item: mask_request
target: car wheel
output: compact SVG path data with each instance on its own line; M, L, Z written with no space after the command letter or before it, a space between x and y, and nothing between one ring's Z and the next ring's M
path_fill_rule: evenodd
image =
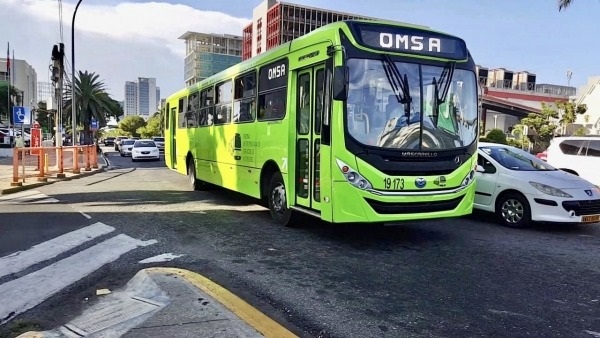
M272 177L269 184L268 195L268 205L272 219L278 224L285 226L292 226L292 210L287 207L286 189L281 172L275 172Z
M526 198L522 194L516 193L509 193L501 196L496 203L496 214L500 222L505 226L513 228L524 228L529 226L531 222L531 211L530 206Z

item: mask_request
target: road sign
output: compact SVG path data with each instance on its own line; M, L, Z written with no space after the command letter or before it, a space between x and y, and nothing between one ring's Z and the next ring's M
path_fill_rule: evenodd
M95 131L99 129L99 121L93 118L91 120L91 130Z
M41 139L41 129L37 128L32 128L31 131L31 138L30 147L40 147L42 146ZM40 155L40 151L38 150L32 150L29 152L33 155Z
M27 125L31 123L31 112L29 107L18 106L14 106L13 109L13 123L16 124L23 124Z

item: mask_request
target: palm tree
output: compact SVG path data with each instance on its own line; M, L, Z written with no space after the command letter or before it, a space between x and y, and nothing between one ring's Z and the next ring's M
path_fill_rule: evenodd
M561 11L565 9L571 5L572 4L572 0L558 0L558 7L559 11Z
M99 74L79 71L75 79L76 111L76 117L83 127L84 135L84 143L87 144L91 141L91 134L90 129L92 118L96 119L101 126L106 126L106 115L114 109L114 105L113 101L107 93L105 85L99 78ZM64 122L72 124L71 118L72 104L72 90L70 82L65 91L64 109L65 113Z

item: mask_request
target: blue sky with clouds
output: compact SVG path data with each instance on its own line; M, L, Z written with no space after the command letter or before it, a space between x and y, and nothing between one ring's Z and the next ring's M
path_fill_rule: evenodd
M600 49L597 38L600 34L600 0L578 0L566 11L558 12L556 0L452 0L382 0L360 1L336 0L295 0L289 1L311 6L424 25L465 38L477 63L490 68L503 67L518 71L527 70L537 74L538 83L567 84L566 71L570 68L574 73L570 84L577 86L584 84L588 76L600 75L600 64L596 55ZM183 86L183 59L180 54L184 43L176 38L187 30L242 34L241 29L260 0L230 0L216 1L168 0L155 2L186 5L190 7L172 6L163 8L157 13L145 9L151 6L147 0L129 0L137 6L123 6L124 1L112 0L84 0L79 11L77 24L83 26L78 36L87 40L77 50L82 67L97 69L103 75L115 96L122 100L122 81L140 76L156 77L162 89L162 97ZM123 49L110 68L104 68L101 62L93 59L100 49L109 48L111 38L119 40L113 45ZM0 8L6 3L18 10L26 3L41 5L50 0L0 0ZM21 39L17 45L23 58L37 58L35 48ZM0 29L15 20L15 13L0 15ZM112 21L129 21L119 29L124 34L130 34L126 40L116 32ZM21 21L31 22L31 9L20 12ZM144 31L136 30L136 20L151 22ZM223 18L206 11L224 12L228 21ZM19 35L9 30L9 39L19 39ZM34 20L48 20L40 11ZM98 39L98 43L86 45L89 39ZM84 18L94 9L95 17ZM76 1L64 0L67 7ZM69 8L65 9L65 17L70 18ZM135 8L135 14L126 14L131 8ZM103 14L101 23L93 20ZM120 8L112 13L110 7ZM35 65L36 69L47 67ZM52 40L46 49L51 49ZM172 48L166 51L165 44ZM144 54L139 54L144 47Z

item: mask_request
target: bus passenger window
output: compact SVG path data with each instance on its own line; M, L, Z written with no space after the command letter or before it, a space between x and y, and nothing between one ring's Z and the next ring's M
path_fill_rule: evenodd
M254 121L256 113L255 95L256 91L256 73L252 71L252 73L244 75L236 79L235 83L235 87L233 113L233 123L248 122Z
M273 120L282 119L285 115L286 104L285 100L286 90L278 90L267 94L263 94L259 96L259 120Z
M215 107L215 117L214 124L227 124L231 122L232 102L233 96L232 89L232 81L228 81L216 86L216 90L217 96Z
M186 128L187 126L187 122L185 110L185 106L186 104L187 98L181 98L183 99L179 99L178 110L178 127L181 128Z

